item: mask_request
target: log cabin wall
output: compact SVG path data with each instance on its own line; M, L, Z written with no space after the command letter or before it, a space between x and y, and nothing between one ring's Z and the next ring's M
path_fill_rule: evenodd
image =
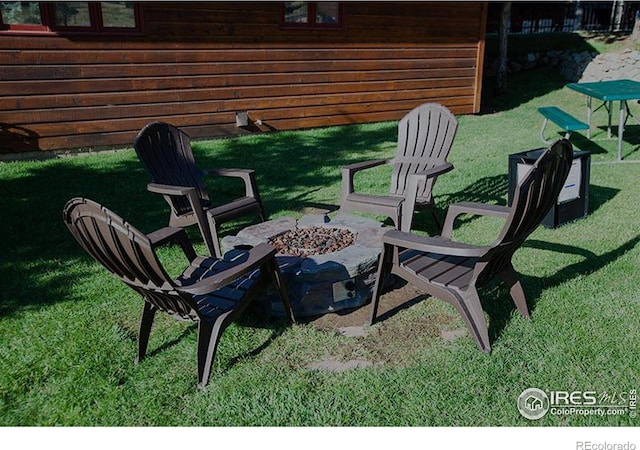
M458 115L479 112L487 3L455 2L344 2L343 26L338 29L285 29L280 25L281 2L142 3L143 32L136 36L29 35L5 32L0 35L0 154L71 149L94 149L130 146L137 132L150 121L163 120L177 125L196 138L357 123L397 120L420 103L431 101L443 103ZM245 128L236 127L235 112L247 111L251 121L262 121Z

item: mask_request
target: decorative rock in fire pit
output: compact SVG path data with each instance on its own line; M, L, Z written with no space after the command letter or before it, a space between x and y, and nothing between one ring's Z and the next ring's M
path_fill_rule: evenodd
M370 299L375 281L375 274L381 247L381 237L389 229L373 219L339 213L333 220L326 215L306 215L297 221L291 217L277 219L261 223L245 228L236 235L223 238L221 242L223 253L239 251L266 241L278 249L277 260L288 287L293 309L298 317L318 315L361 306ZM264 297L269 299L271 314L284 315L281 304L271 292Z
M269 239L268 242L279 250L281 254L305 257L336 252L354 244L356 239L356 235L347 229L335 228L330 228L314 226L306 228L298 228L294 230L290 230Z

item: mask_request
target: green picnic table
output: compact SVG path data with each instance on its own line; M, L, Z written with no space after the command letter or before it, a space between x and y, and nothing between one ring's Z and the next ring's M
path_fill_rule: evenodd
M567 85L568 88L574 90L587 96L587 123L590 127L587 131L587 137L590 138L590 129L592 113L604 106L608 112L608 137L611 138L612 111L613 102L618 101L619 105L618 137L617 154L618 161L622 160L621 152L624 127L629 117L634 117L629 108L628 101L633 100L640 100L640 82L627 79L579 83L571 83ZM592 99L594 98L603 102L596 110L592 110Z

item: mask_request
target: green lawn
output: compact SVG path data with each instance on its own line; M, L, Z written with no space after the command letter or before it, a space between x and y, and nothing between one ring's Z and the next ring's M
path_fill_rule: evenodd
M62 224L61 213L64 203L73 196L85 196L101 202L147 233L165 224L168 212L162 199L146 191L147 177L133 151L33 162L0 163L0 285L0 426L143 426L636 426L640 419L621 416L548 415L534 422L521 417L515 403L522 390L533 386L548 391L594 391L601 395L621 394L640 387L640 286L637 279L640 272L640 163L614 163L616 143L600 128L590 142L577 133L572 140L579 148L592 151L589 217L555 229L538 228L513 260L528 294L533 320L524 320L514 313L508 294L500 285L488 287L482 295L490 323L493 351L489 355L479 352L467 333L453 341L440 338L439 331L463 329L463 323L451 307L433 298L420 302L375 325L366 337L347 337L306 324L295 325L250 314L223 334L208 389L196 391L195 327L159 315L152 331L149 357L141 364L133 365L142 300L86 256ZM271 134L195 143L194 150L200 167L254 167L268 216L299 216L311 208L335 209L340 200L340 165L366 159L393 156L396 135L395 122ZM455 201L474 200L506 204L508 154L539 147L540 105L557 105L582 118L585 98L564 88L564 81L550 69L541 69L511 77L511 95L488 101L483 114L462 116L450 160L456 168L437 182L434 195L442 208ZM308 369L311 363L327 357L376 360L373 366L334 373ZM492 221L464 221L456 233L460 238L486 242L496 237L500 224ZM640 126L631 123L625 134L624 156L627 161L640 161ZM384 192L387 174L383 172L357 181L362 189ZM161 255L176 272L184 263L173 248ZM212 185L222 201L234 194L237 184ZM428 233L436 232L426 216L418 216L415 227ZM386 331L398 336L383 347L375 339ZM197 232L189 232L200 252L205 249ZM235 231L239 223L224 225L223 234ZM413 333L419 337L410 343L402 337ZM394 355L403 354L403 358L384 358L385 350Z

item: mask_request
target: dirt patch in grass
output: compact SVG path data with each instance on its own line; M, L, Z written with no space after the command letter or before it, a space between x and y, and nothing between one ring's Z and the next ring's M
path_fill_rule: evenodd
M424 353L434 346L442 346L468 334L461 319L453 308L437 299L423 295L413 287L405 284L391 288L382 296L379 305L377 322L372 326L368 325L371 308L370 303L355 309L308 319L304 323L324 331L340 334L345 337L342 344L333 348L323 361L313 362L308 368L319 370L342 371L350 368L367 367L373 365L385 365L405 366L421 358Z

